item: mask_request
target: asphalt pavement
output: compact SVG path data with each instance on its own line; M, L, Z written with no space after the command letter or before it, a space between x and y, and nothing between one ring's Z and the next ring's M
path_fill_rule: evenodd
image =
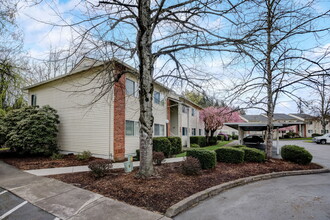
M219 219L232 220L312 220L323 220L330 219L330 173L309 175L284 177L257 182L231 189L225 192L211 198L203 201L196 206L181 214L175 217L175 220L215 220ZM304 147L314 155L313 161L330 168L330 145L318 145L314 143L307 143L303 141L280 141L280 145L293 144Z

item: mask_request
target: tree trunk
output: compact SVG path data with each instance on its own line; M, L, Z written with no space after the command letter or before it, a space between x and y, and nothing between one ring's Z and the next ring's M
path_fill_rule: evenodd
M209 143L209 130L205 129L206 143Z
M138 57L140 62L139 69L139 90L140 116L139 120L140 124L140 167L139 171L138 176L142 178L148 178L154 174L153 162L152 157L152 145L153 125L154 119L152 111L153 91L153 60L151 47L152 37L151 27L150 8L150 0L140 0L138 6L138 15L137 22L139 26L139 32L137 38Z
M271 64L272 44L271 40L272 24L272 11L273 3L269 0L267 6L268 7L267 20L267 45L266 60L266 64L267 86L267 99L268 97L267 106L267 121L266 146L266 150L267 158L271 158L272 154L273 138L273 118L274 106L273 101L272 80L272 69Z

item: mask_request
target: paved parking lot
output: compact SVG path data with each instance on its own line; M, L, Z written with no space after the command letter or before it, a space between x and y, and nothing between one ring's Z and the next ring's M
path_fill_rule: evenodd
M228 220L281 220L285 219L290 220L323 220L330 219L330 173L285 177L256 182L231 189L211 198L201 202L196 206L177 216L174 220L188 220L192 219L209 220L225 219ZM313 143L308 143L301 141L280 141L280 146L287 145L296 145L304 147L313 154L313 162L319 163L330 168L330 144L320 145Z
M0 220L60 220L54 216L35 206L19 197L8 191L2 188L0 188Z

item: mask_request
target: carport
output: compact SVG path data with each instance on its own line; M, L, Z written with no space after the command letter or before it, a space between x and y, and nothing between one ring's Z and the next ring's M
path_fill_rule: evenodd
M240 144L243 144L243 140L245 132L248 131L266 131L267 129L267 124L265 123L225 123L225 125L234 129L238 130L239 137L238 139ZM296 122L294 123L273 123L273 128L275 129L276 139L276 146L277 154L281 153L280 152L279 145L279 128L287 127L291 126L305 124L302 122Z

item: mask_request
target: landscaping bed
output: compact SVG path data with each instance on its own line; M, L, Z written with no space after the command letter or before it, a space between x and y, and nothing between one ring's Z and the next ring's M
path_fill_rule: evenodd
M191 195L216 185L245 177L268 173L284 171L317 169L322 168L316 164L301 165L277 159L272 159L262 163L243 163L239 164L217 163L215 169L207 170L203 170L199 176L186 176L181 173L180 163L176 163L164 164L160 166L156 166L157 177L145 180L135 178L137 168L131 173L126 173L121 169L112 170L110 174L100 179L95 179L90 172L74 173L48 176L62 181L121 201L153 211L165 213L167 208L187 197Z
M64 155L63 158L59 159L52 159L49 157L24 156L20 156L14 153L7 151L9 152L4 151L0 153L0 159L5 162L18 168L18 169L27 170L36 169L53 168L60 167L77 166L88 165L90 161L99 160L104 160L100 158L90 157L89 159L83 160L78 160L75 155Z

